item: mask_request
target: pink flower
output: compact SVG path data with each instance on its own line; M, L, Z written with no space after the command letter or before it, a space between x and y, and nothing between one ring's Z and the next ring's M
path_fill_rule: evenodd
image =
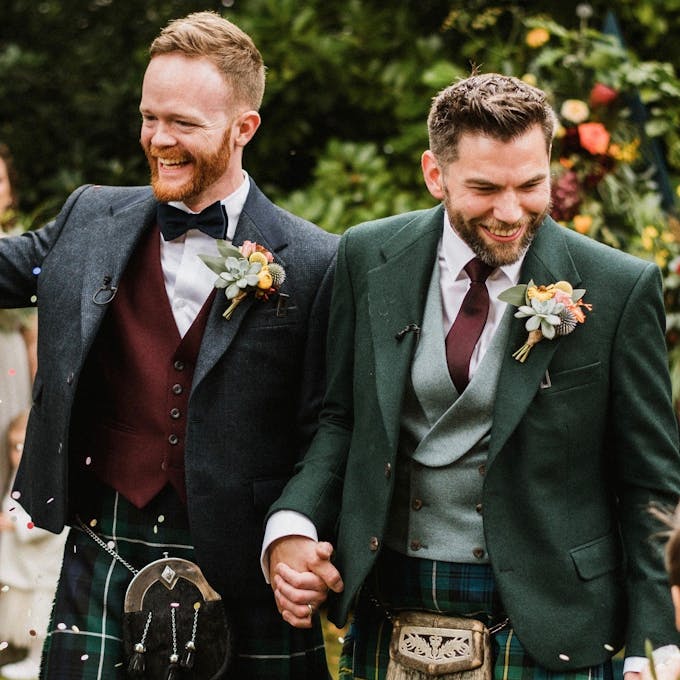
M590 153L594 155L605 154L608 148L610 140L610 134L601 123L594 122L578 124L579 141L582 147Z

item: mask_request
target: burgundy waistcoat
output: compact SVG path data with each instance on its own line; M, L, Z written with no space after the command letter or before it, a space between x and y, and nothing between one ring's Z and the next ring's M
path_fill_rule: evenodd
M78 458L77 465L83 465L139 508L144 507L167 483L171 484L185 503L184 455L187 407L196 359L214 292L209 297L193 324L182 339L179 334L166 292L160 260L159 229L151 229L141 240L124 273L88 359L82 376L77 419L74 425L74 449Z

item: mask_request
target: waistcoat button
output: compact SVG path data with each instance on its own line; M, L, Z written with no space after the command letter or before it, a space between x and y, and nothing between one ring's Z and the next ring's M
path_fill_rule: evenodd
M423 500L417 498L412 500L412 509L416 511L420 510L423 506Z
M169 414L172 419L176 419L180 418L181 414L180 410L177 408L172 408Z
M185 369L185 364L184 362L180 360L176 360L173 365L174 365L174 367L177 371L181 371Z
M482 559L485 555L485 552L483 548L478 547L473 549L472 553L474 557L478 559Z
M173 433L169 435L168 440L171 445L175 445L179 443L179 439L178 435Z
M377 551L379 546L379 539L375 536L370 538L369 543L369 549L372 551Z
M172 386L172 391L175 395L179 395L183 392L183 388L181 384L177 383Z
M480 514L482 514L483 507L482 503L478 503L475 507L476 512Z

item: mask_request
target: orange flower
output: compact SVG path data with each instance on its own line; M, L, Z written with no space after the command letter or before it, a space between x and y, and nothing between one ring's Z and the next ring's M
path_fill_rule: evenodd
M544 28L538 27L529 31L526 36L526 44L532 48L538 48L545 44L550 38L550 33Z
M594 155L606 153L609 145L610 135L602 123L593 122L588 123L583 123L578 126L579 139L581 147Z
M589 215L578 214L573 217L573 224L574 228L578 233L585 234L589 231L591 227L593 222L593 218Z

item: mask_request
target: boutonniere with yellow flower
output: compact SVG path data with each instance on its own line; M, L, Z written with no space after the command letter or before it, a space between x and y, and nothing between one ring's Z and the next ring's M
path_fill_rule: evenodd
M225 319L230 319L235 309L247 295L252 294L258 299L266 299L280 288L286 277L284 268L273 261L273 255L261 245L247 240L238 248L225 240L217 239L217 245L219 256L199 255L201 259L218 277L215 283L216 288L223 289L230 303L223 315Z
M569 334L574 331L577 325L586 319L584 310L591 311L592 305L583 302L582 298L586 294L586 289L574 289L567 281L560 281L547 285L536 285L531 281L527 284L520 284L505 290L498 296L499 300L518 307L515 318L527 318L525 327L528 332L527 340L512 356L521 363L525 361L532 347L544 338L549 339Z

